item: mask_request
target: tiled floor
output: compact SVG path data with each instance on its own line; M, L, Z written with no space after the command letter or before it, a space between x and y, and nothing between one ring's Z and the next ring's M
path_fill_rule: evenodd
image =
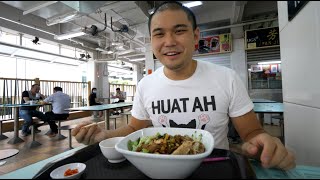
M0 167L0 175L2 175L15 170L37 162L47 158L51 157L67 150L69 150L68 138L61 140L58 140L57 137L51 138L45 135L50 126L46 125L40 127L41 132L36 135L36 140L40 142L42 145L35 148L29 149L26 145L31 142L32 138L31 136L23 137L21 138L25 140L25 142L12 145L7 143L9 139L1 140L0 143L0 149L6 149L15 148L21 150L18 154L12 157L5 159L6 163ZM280 130L279 126L275 126L265 125L264 127L266 131L275 136L280 136ZM93 117L88 117L84 118L80 118L80 119L62 122L62 126L65 125L77 124L83 121L90 121ZM124 114L122 117L117 119L117 127L123 126L126 122L126 117ZM230 149L233 151L240 151L241 143L238 144L230 144ZM72 137L72 146L75 148L81 145ZM3 133L10 138L13 137L13 132ZM67 137L68 137L68 131L62 131L62 134ZM113 129L113 121L111 120L110 128ZM104 123L101 123L100 126L104 128Z

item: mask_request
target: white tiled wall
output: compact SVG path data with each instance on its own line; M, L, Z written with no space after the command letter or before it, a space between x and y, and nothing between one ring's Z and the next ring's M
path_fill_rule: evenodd
M285 117L284 123L285 127L284 131L286 139L286 146L294 150L297 154L296 158L298 164L320 166L320 109L316 108L312 108L300 105L289 103L284 103L285 109L284 117Z
M288 22L288 16L287 1L278 1L278 9L280 37L280 45L282 65L283 98L284 104L284 111L285 139L287 147L293 148L296 154L298 164L311 165L320 165L320 83L319 78L320 56L320 2L313 1L309 1L301 11L296 15L292 21Z

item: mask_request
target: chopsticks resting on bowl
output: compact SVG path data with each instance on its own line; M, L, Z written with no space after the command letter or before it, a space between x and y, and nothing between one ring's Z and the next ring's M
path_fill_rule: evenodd
M202 161L205 162L214 162L228 160L231 158L229 157L214 157L210 158L206 158Z

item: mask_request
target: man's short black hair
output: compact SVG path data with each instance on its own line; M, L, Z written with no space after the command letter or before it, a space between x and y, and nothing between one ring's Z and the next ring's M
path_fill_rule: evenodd
M92 88L92 91L98 89L96 88Z
M62 93L62 88L57 86L58 87L54 87L54 90L57 91L61 91Z
M33 84L31 88L33 88L35 86L41 86L38 84Z
M117 88L115 89L120 91L120 88Z
M151 22L152 18L156 13L161 12L167 10L181 10L185 12L189 21L191 22L193 30L195 30L197 28L197 24L195 16L193 12L188 8L184 6L180 2L172 1L166 1L158 6L154 11L154 13L149 16L148 25L149 31L149 35L151 35Z

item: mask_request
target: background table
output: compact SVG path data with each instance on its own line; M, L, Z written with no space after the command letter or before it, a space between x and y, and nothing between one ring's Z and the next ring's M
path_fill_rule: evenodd
M44 106L40 104L32 104L34 105L26 104L1 104L0 107L5 108L14 108L14 137L9 140L8 143L10 144L14 144L22 142L25 142L19 136L19 111L20 107L33 107ZM50 104L45 104L48 105L52 105Z
M105 125L106 129L110 130L109 115L109 110L112 109L121 108L121 109L125 107L130 107L134 104L131 102L123 102L123 103L105 104L101 105L89 106L85 106L73 108L69 108L66 110L73 111L104 111L104 115Z
M277 103L277 101L270 100L266 99L251 99L253 103Z

